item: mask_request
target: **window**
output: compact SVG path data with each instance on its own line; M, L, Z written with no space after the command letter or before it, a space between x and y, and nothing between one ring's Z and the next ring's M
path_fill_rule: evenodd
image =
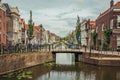
M110 22L110 29L113 29L113 18Z
M3 21L3 28L5 32L6 30L5 21L4 23Z
M6 37L4 33L3 35L3 39L6 40Z
M102 24L102 31L104 31L104 24Z
M120 15L118 15L117 18L117 28L120 28Z
M120 46L120 36L118 34L117 39L117 46Z
M96 32L98 32L98 25L96 28Z

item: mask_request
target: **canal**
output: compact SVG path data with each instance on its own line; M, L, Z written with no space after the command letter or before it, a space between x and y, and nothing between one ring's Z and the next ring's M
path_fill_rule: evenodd
M57 53L59 54L56 54L56 62L54 62L58 65L52 65L52 61L51 63L44 63L46 64L36 66L22 70L15 72L4 75L2 75L0 76L0 80L120 80L120 68L118 67L101 67L87 64L79 62L75 63L75 58L74 54L61 53Z

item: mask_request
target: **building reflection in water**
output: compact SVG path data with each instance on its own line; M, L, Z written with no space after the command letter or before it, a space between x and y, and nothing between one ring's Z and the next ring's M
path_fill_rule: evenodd
M101 67L93 65L86 64L82 63L76 63L75 65L75 58L73 54L61 53L60 55L60 53L56 55L56 63L62 64L61 66L57 66L52 68L52 70L48 73L42 76L41 76L35 80L120 80L120 68L118 67Z

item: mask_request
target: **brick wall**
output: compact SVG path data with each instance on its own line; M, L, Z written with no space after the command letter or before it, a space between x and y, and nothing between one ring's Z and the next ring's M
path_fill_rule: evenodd
M14 71L20 69L33 66L47 62L53 61L52 53L27 53L25 54L13 54L1 55L0 58L0 74L4 74L8 72Z

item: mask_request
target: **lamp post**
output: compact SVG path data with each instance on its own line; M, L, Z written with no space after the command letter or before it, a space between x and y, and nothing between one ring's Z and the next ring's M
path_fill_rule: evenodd
M102 31L101 38L101 57L102 59L102 55L103 45L103 33Z
M90 27L90 47L89 45L90 49L89 57L91 57L91 48L92 44L91 46L92 40L92 29Z
M38 27L40 27L40 50L41 52L41 48L42 40L42 26L43 28L42 24Z
M115 50L114 42L115 40L115 35L113 33L112 45L112 55Z

